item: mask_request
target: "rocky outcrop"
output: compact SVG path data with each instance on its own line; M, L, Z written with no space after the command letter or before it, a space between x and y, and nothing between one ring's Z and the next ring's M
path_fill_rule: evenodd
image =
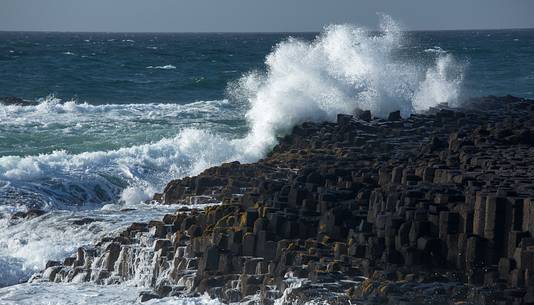
M9 97L0 97L0 105L11 106L34 106L39 104L38 102L25 100L17 97L11 96L7 96Z
M336 123L305 123L294 128L292 134L285 136L267 157L253 164L228 163L207 170L200 175L170 182L162 194L156 194L154 200L164 204L221 202L203 210L176 211L159 221L133 224L118 236L103 240L92 248L80 248L77 254L61 262L50 262L45 270L32 280L67 281L91 281L106 284L133 280L154 289L141 295L141 300L172 295L191 295L204 293L227 302L246 302L268 304L279 298L282 302L302 304L310 300L335 304L526 304L534 302L534 102L512 97L474 99L462 109L450 109L444 106L404 119L397 113L392 113L387 120L372 118L369 112L338 116Z

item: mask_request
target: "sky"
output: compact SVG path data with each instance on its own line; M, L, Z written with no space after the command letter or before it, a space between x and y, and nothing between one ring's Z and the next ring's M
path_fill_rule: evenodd
M534 0L339 0L144 0L0 0L0 31L62 31L127 32L278 32L319 31L326 25L334 23L351 23L372 28L377 25L377 13L387 13L409 30L497 29L508 28L534 28Z

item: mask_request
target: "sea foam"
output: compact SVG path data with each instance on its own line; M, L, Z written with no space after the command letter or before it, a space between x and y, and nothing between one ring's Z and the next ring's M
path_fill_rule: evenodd
M54 210L39 217L28 220L18 220L0 219L0 287L16 284L28 280L33 273L43 269L48 260L60 260L76 251L78 247L90 244L94 241L105 236L112 236L134 222L146 222L150 220L161 218L164 214L171 213L184 206L178 205L148 205L144 204L130 205L129 209L123 210L121 205L115 204L105 205L102 209L79 211ZM188 206L190 208L205 208L207 204ZM87 224L74 224L81 219L89 220Z
M156 142L108 151L87 152L78 154L71 154L63 150L35 156L9 156L0 158L0 180L9 181L9 185L4 186L0 192L0 198L14 192L13 189L34 193L36 197L35 204L41 208L53 208L70 209L91 208L98 204L116 202L120 197L124 200L137 200L148 199L147 190L159 190L171 179L198 173L205 168L238 158L237 146L233 142L207 132L196 129L185 129L173 138L166 138Z
M277 135L288 133L293 126L305 121L334 120L337 113L351 113L357 108L371 111L375 116L384 117L391 111L400 110L403 116L428 109L428 107L442 103L451 103L457 100L463 76L463 67L450 55L436 54L436 60L432 66L407 62L397 58L396 54L404 45L403 33L395 22L388 16L381 16L380 32L376 33L362 28L349 25L330 25L314 40L309 42L291 38L278 44L267 57L265 63L268 69L264 72L254 72L246 75L230 89L237 97L246 99L250 103L250 108L246 115L251 129L248 139L250 149L264 152L275 144Z
M144 288L121 285L99 285L92 283L85 283L81 284L71 283L56 283L42 282L40 283L27 283L0 289L0 302L4 305L66 305L81 304L86 305L93 304L98 305L102 304L111 305L137 304L156 305L218 305L223 304L216 300L210 299L207 294L197 297L169 297L161 299L154 299L141 303L137 296Z
M176 66L172 65L168 64L170 65L158 66L148 66L147 69L164 69L162 70L176 69Z

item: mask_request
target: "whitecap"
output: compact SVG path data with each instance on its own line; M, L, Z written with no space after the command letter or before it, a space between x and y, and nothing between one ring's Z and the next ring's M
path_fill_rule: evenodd
M153 142L106 151L97 151L74 154L64 150L56 150L47 154L23 156L0 156L0 182L7 182L11 187L0 189L0 199L12 198L14 194L27 202L41 207L71 208L90 207L95 204L101 204L122 199L127 202L140 201L148 198L154 192L161 189L169 180L201 170L200 164L216 164L236 157L236 147L214 144L227 141L224 137L205 131L177 128L176 135L153 140ZM172 104L119 104L93 105L71 101L64 102L57 98L50 96L34 106L4 106L0 112L0 128L6 130L21 131L47 129L51 132L68 134L72 132L85 133L89 131L96 136L105 137L124 129L124 121L137 122L136 128L145 130L154 124L157 131L160 124L171 126L187 122L187 117L204 119L207 125L212 120L235 120L236 113L227 100L209 101L200 101L184 105ZM123 191L129 187L135 188L139 191ZM205 155L197 153L195 149L204 151ZM193 146L193 139L201 142ZM35 200L27 200L27 196L33 196Z
M433 48L429 48L424 50L425 53L432 53L441 54L445 54L448 52L438 46L434 46Z
M162 70L176 69L176 66L172 65L168 64L170 65L158 66L151 66L145 67L148 69L164 69Z

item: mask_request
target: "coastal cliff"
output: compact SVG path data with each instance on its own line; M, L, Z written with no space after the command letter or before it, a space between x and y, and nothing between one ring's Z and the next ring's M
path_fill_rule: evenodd
M173 181L148 204L207 204L205 209L182 209L159 220L133 224L117 236L104 239L93 246L80 248L75 256L67 258L62 262L50 261L43 272L34 276L31 281L118 283L134 280L154 289L140 294L140 301L176 295L194 295L206 293L225 302L243 302L271 304L276 300L286 303L325 302L332 304L504 304L528 304L534 302L534 107L534 101L508 96L472 99L461 108L436 107L425 113L402 118L399 112L392 112L387 119L374 118L369 111L338 115L337 122L306 123L296 126L290 135L283 137L268 156L254 164L227 163L207 170L197 176Z

